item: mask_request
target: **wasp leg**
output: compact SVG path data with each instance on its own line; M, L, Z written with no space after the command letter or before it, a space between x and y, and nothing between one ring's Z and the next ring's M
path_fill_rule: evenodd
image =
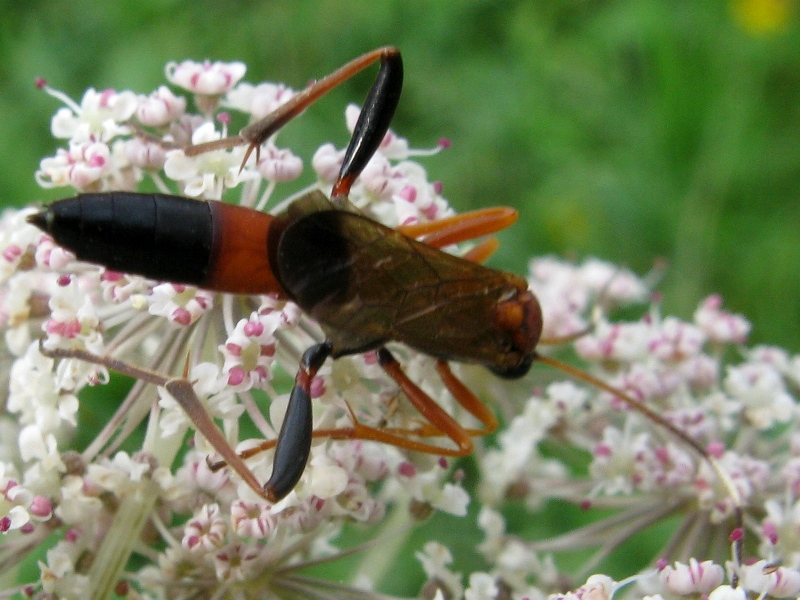
M72 358L103 366L128 376L142 380L154 385L166 388L190 419L196 428L209 442L215 450L252 490L265 499L270 499L255 476L242 459L230 445L222 432L205 409L194 391L191 382L185 378L171 378L149 370L134 366L109 356L99 356L83 350L53 350L41 349L42 354L51 358Z
M462 382L455 376L446 361L439 360L436 364L437 371L444 384L459 404L481 423L482 427L478 429L468 428L461 428L471 437L479 437L491 434L500 426L493 412ZM397 433L402 432L420 437L443 436L442 432L429 422L412 431L386 428L387 431ZM414 384L409 381L410 385L414 386L419 394L427 395ZM429 398L430 402L436 402Z
M242 164L242 168L254 150L258 159L260 146L290 121L331 90L377 61L381 60L381 69L375 83L366 100L362 114L368 114L368 122L360 118L361 130L356 126L354 137L362 139L364 146L351 144L350 159L362 161L360 171L380 144L396 107L402 84L402 62L398 48L383 47L362 55L301 91L261 120L242 129L238 135L220 140L187 147L184 151L189 157L212 150L246 144L249 146ZM352 183L341 183L348 190ZM369 131L364 135L365 122ZM366 160L360 154L367 154ZM383 133L376 134L382 128ZM345 165L349 164L346 157ZM357 171L352 178L357 176Z
M487 260L499 247L499 242L496 237L491 237L485 239L465 253L462 257L464 259L474 263L481 264Z
M414 238L420 238L425 244L435 248L470 240L503 230L513 224L518 217L518 213L515 209L508 207L494 207L469 212L426 223L399 226L396 230L404 235ZM480 264L489 258L499 247L499 243L496 238L491 237L482 241L463 255L462 258Z
M272 475L264 486L264 492L270 501L275 502L286 496L296 485L304 471L309 454L313 435L313 428L310 389L311 382L319 369L331 353L331 342L325 342L312 346L303 354L281 428L275 444Z
M441 408L437 403L406 376L397 360L384 347L378 351L380 365L398 385L426 421L421 427L412 430L369 426L360 422L351 410L352 427L312 430L310 407L310 383L318 369L330 353L330 346L327 342L312 347L304 354L278 439L265 441L238 454L240 459L246 459L275 447L273 473L264 488L266 494L275 499L283 498L295 485L304 471L312 439L318 438L370 440L424 453L461 456L470 454L473 446L471 437L490 434L498 428L498 421L492 412L454 375L446 361L437 361L436 368L444 384L458 402L484 426L480 429L465 429ZM410 439L409 436L423 437L448 436L458 447L442 446ZM209 468L215 471L224 467L226 462L209 463Z
M397 230L408 237L421 238L424 243L435 248L470 240L497 232L507 228L517 221L518 211L509 207L491 207L460 214L430 222L398 226Z
M302 448L310 448L312 438L325 437L336 439L357 439L375 441L425 453L461 456L471 453L473 446L470 433L463 428L432 399L406 376L399 364L387 349L382 348L378 351L379 363L389 376L396 382L412 404L427 422L428 426L418 430L384 429L365 425L358 420L350 409L353 427L312 430L310 423L294 431L287 427L290 413L297 409L293 407L291 397L286 417L277 441L267 441L240 454L240 458L247 458L276 445L273 474L265 488L269 493L289 492L302 474L305 462L286 460L286 473L275 473L284 468L283 459L277 458L284 437L302 437ZM313 347L304 354L292 396L299 401L296 406L310 406L310 396L308 387L316 371L331 351L330 344L326 342ZM458 447L446 447L410 439L408 435L449 437ZM467 409L481 419L484 411L471 409L480 402L467 390L474 402L466 401ZM454 390L467 388L450 373L448 389L452 383ZM273 479L287 482L285 488L272 490L268 489ZM497 426L494 416L487 418L483 432ZM211 465L212 470L221 467L221 462ZM308 449L297 451L307 458ZM287 448L293 443L287 440Z
M355 180L377 150L387 132L399 101L403 78L403 68L401 56L397 48L390 47L374 51L381 60L380 71L370 90L360 113L344 156L343 163L331 194L331 201L335 204L345 204L347 196Z
M446 361L438 360L436 366L437 372L447 388L459 404L481 423L484 428L476 430L466 430L473 436L481 436L488 435L497 430L499 423L494 413L482 402L475 395L468 387L455 376Z
M423 453L453 456L463 456L470 453L472 446L470 437L474 435L482 435L489 432L489 428L478 430L468 430L462 428L428 397L428 399L446 418L451 419L456 428L463 429L464 435L456 434L458 448L441 446L410 439L409 436L422 437L432 437L451 436L430 423L426 423L417 428L411 429L373 427L360 422L348 405L353 426L327 429L316 429L306 438L309 442L314 439L323 438L342 440L364 440L373 441ZM245 460L276 447L280 438L264 441L239 453L239 458ZM287 475L280 479L293 483L284 485L283 495L287 494L302 474L303 470L295 465L295 469L290 469L292 476ZM222 469L227 465L226 460L207 463L210 470L215 471ZM266 491L277 499L281 497L276 489ZM409 382L411 386L416 387L413 383ZM418 393L425 394L420 389ZM269 487L269 483L264 487Z
M311 438L325 437L335 439L357 439L374 441L424 453L454 456L464 456L471 453L473 446L470 433L465 430L432 399L406 376L396 359L383 347L378 352L379 362L388 375L396 382L412 404L428 423L422 427L414 430L377 428L361 423L348 405L353 423L352 427L330 429L306 430L303 434L310 447ZM443 436L449 437L457 447L438 445L410 439L411 435L422 437ZM275 446L276 440L269 440L241 453L239 458L247 458ZM308 390L298 393L303 402L310 404ZM296 476L292 483L292 487L304 470L298 467L291 473ZM276 444L280 445L286 426L286 419ZM295 389L302 388L304 384L299 373ZM225 464L220 462L209 466L214 471ZM275 469L277 469L278 462L276 450ZM287 415L292 410L291 405L287 410Z
M427 444L421 444L426 446L425 452L446 454L457 456L467 455L472 452L473 446L470 434L452 417L448 414L426 393L408 378L398 362L387 349L381 348L378 352L379 363L386 373L395 381L414 407L420 414L438 433L426 433L422 435L441 435L449 437L459 448L455 449ZM388 442L395 445L412 449L419 443L387 431L378 431L393 436L401 441ZM460 392L465 390L468 395L472 395L463 384L454 377L447 367L445 371L450 374L450 381L444 381L449 390L451 383ZM467 400L467 404L473 409L475 407ZM478 400L473 396L475 404L479 404Z

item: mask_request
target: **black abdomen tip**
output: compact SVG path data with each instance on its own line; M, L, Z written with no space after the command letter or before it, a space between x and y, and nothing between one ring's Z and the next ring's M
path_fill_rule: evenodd
M40 211L27 217L27 222L37 227L44 232L50 233L50 228L52 221L52 213L47 206Z
M29 222L51 235L58 244L71 251L81 260L102 265L112 270L140 275L157 280L202 285L205 281L213 240L213 228L211 212L207 203L187 198L157 194L146 194L121 192L83 194L56 202L27 218Z

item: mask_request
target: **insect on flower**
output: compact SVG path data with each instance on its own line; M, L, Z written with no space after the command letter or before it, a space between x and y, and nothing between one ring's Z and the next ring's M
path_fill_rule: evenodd
M538 301L523 278L478 264L492 251L492 241L485 241L461 259L439 250L443 246L487 235L509 226L517 218L514 209L486 209L426 224L388 228L362 215L347 199L351 187L384 138L398 103L402 84L402 61L397 48L386 47L367 53L307 88L237 136L184 149L189 156L242 143L249 146L244 161L286 123L328 91L380 59L381 67L358 119L330 198L318 190L303 194L277 216L219 202L204 202L177 196L123 192L87 193L53 203L28 219L81 259L119 271L236 294L274 294L293 301L320 324L327 338L304 352L278 439L237 455L200 403L188 379L172 379L105 357L74 350L47 352L52 356L82 358L166 387L229 466L256 492L273 503L288 494L300 479L308 459L312 438L326 436L377 441L417 451L458 456L472 452L472 436L488 434L498 428L495 416L450 370L448 361L482 364L501 377L518 378L526 374L534 360L546 362L612 393L673 432L706 456L698 445L651 410L599 380L537 353L543 321ZM376 349L380 366L398 385L426 423L409 430L367 426L352 416L352 427L313 430L311 407L311 382L324 361ZM384 344L399 341L434 358L442 381L458 403L480 421L481 429L466 430L405 374ZM254 452L275 446L272 475L263 487L243 460ZM445 447L425 440L431 437L447 437L454 443Z

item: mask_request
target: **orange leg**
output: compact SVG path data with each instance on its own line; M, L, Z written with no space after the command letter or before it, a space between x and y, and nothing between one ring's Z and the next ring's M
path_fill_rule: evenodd
M437 371L444 384L459 404L481 423L482 427L478 429L465 428L460 425L461 430L471 437L479 437L493 433L498 428L499 424L494 414L470 389L453 374L447 362L440 360L436 364ZM428 422L413 430L388 428L380 428L382 430L420 437L428 437L446 435L432 423ZM433 399L412 382L399 370L405 380L402 385L395 377L395 373L387 371L400 386L407 395L410 389L422 402L429 402L435 405L437 409L441 410ZM399 365L395 368L400 369Z
M397 384L420 415L441 435L449 437L458 447L458 451L454 454L459 456L471 453L473 446L469 433L418 386L409 379L397 361L387 349L381 348L378 352L379 363L383 369ZM430 444L423 444L427 447L423 451L431 453L442 453L446 448ZM402 447L407 447L408 442L418 443L400 436L400 440L389 442ZM456 382L465 390L467 389L450 373L451 379L450 383ZM398 436L383 430L377 430L382 435Z
M427 245L438 248L448 245L470 240L502 230L508 227L516 221L518 214L516 210L508 207L495 207L468 212L431 222L397 227L397 231L409 237L420 238ZM499 247L499 243L493 236L481 242L464 254L462 258L480 264L489 258Z
M471 390L452 373L450 367L446 361L438 360L436 366L437 372L445 385L457 402L483 425L483 428L478 430L466 430L473 436L481 436L488 435L497 430L499 424L495 415L484 403L479 400Z
M257 158L261 145L290 121L331 90L379 60L385 63L394 61L399 62L399 51L392 47L382 47L362 55L304 89L261 120L242 129L238 135L210 142L186 147L184 151L187 156L195 156L209 151L247 144L249 147L242 164L242 168L254 150Z
M437 361L436 369L445 385L460 405L482 423L482 429L465 429L441 408L437 403L406 376L400 365L388 351L380 349L381 366L398 385L412 404L427 421L418 428L412 429L373 427L361 423L351 411L352 427L313 430L312 438L353 439L369 440L392 445L414 451L451 456L464 456L472 452L471 437L491 434L498 428L498 422L495 416L453 373L446 361ZM265 441L240 453L240 459L248 459L276 446L277 439ZM409 438L413 437L449 437L457 447L436 445ZM223 468L226 463L222 461L209 464L212 470Z
M482 241L461 256L466 260L479 264L481 264L487 260L499 247L499 241L494 237L489 237Z
M460 214L426 223L400 226L396 230L409 237L417 238L424 236L422 240L431 247L440 248L444 246L469 240L503 230L513 224L518 219L518 213L515 209L507 207L493 207Z

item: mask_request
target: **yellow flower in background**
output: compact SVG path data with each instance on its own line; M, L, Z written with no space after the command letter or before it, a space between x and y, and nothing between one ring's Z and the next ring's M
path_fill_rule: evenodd
M786 30L793 11L793 0L731 0L731 6L734 16L739 23L748 33L758 36L766 36L781 33Z

